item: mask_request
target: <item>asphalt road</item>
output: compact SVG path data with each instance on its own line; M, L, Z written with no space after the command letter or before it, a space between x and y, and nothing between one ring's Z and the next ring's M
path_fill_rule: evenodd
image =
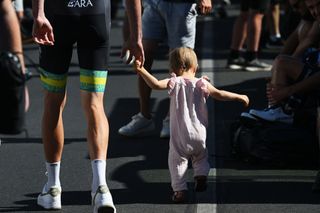
M209 159L211 167L208 190L202 194L193 192L192 169L189 170L189 203L177 205L171 203L170 198L171 192L169 174L167 163L168 140L159 138L162 120L165 116L168 105L167 92L156 91L152 93L152 111L156 124L156 131L151 136L142 138L125 138L117 134L117 129L129 121L132 115L138 111L138 103L136 75L131 68L123 64L119 58L121 45L121 26L114 22L111 33L111 44L110 69L105 97L105 107L110 123L110 141L107 165L107 178L118 213L198 213L221 212L225 213L296 212L319 212L320 195L310 191L317 171L313 167L279 169L254 167L233 159L230 154L230 126L244 109L239 103L208 101L209 116L208 141ZM41 140L42 91L38 74L36 69L38 65L38 47L33 44L24 45L24 50L28 67L33 73L33 78L28 82L31 104L27 117L27 134L10 136L0 135L2 142L0 149L0 212L47 212L36 206L36 198L46 180L43 150ZM68 80L68 99L64 114L65 136L65 145L61 167L62 196L63 212L92 212L90 200L91 168L88 157L86 139L86 127L83 113L80 108L79 85L79 72L77 59L74 53ZM232 71L224 68L229 45L234 17L237 13L237 4L229 10L229 17L225 19L217 19L213 17L199 17L198 24L196 51L199 57L201 75L208 75L217 87L232 91L246 93L253 100L251 108L263 108L266 104L264 100L264 78L271 74L267 72L256 72ZM168 75L166 54L168 49L162 45L155 61L153 71L158 79ZM263 59L269 63L274 58L276 52L264 50ZM117 20L121 21L121 12Z

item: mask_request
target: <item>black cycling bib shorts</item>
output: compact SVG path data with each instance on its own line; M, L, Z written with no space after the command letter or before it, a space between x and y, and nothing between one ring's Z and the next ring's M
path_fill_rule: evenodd
M107 67L109 51L110 19L110 0L45 0L45 13L53 28L54 37L55 41L53 46L41 45L40 59L41 75L41 80L44 88L50 92L64 92L67 80L67 75L72 55L74 45L76 44L79 64L80 68L80 89L91 92L104 92L107 79Z

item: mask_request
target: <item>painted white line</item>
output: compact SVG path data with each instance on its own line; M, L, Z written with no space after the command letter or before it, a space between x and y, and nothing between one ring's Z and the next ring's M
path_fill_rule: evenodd
M216 213L217 211L217 204L197 204L197 208L196 213Z
M214 202L215 192L215 185L211 186L209 187L208 187L207 191L203 193L196 193L196 200L198 201L202 200L202 196L204 196L204 199L207 200L209 199L211 202L205 204L201 203L196 204L196 213L205 213L209 212L212 213L216 213L217 211L217 204L213 203ZM201 76L207 76L210 80L213 85L215 84L214 71L214 60L209 58L210 59L200 59L199 63L201 74ZM211 169L209 175L209 181L211 181L211 178L216 179L216 171L215 173L213 169ZM207 137L211 139L211 140L215 138L214 133L216 131L210 131L211 135ZM213 113L214 111L214 103L212 100L212 105L208 106L208 109L212 110ZM214 119L210 119L210 124L215 130L215 126ZM212 22L205 21L204 23L204 27L206 30L206 25ZM202 48L202 52L203 51L201 55L205 55L204 50L206 48ZM215 157L216 151L213 147L213 157L214 155ZM202 40L206 40L204 32L203 35ZM213 36L212 34L211 39Z
M210 70L210 72L213 76L213 71L212 73L214 66L214 60L212 59L200 59L200 63L201 73L209 73L209 71L206 72L206 70Z

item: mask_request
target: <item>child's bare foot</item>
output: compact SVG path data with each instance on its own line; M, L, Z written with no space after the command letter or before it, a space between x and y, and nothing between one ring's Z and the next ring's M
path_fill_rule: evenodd
M202 192L206 190L207 188L207 177L205 176L196 176L194 177L195 181L195 191L198 192Z
M172 201L175 203L184 203L187 199L187 191L185 190L181 191L177 191L173 193L175 194L172 195Z

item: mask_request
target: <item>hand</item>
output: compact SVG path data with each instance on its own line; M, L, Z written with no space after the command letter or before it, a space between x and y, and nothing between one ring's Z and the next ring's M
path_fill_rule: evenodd
M202 15L209 14L212 10L212 5L211 0L198 0L197 5L197 6L199 9L200 14Z
M275 105L283 100L287 98L291 95L290 93L290 89L289 87L281 86L277 86L270 83L269 84L268 82L266 91L267 95L268 103L272 105Z
M46 17L40 17L34 20L33 28L33 32L32 33L34 41L39 44L46 45L54 45L54 38L53 29L50 23L47 19Z
M139 60L135 60L134 65L133 65L136 72L138 73L142 70L143 66L140 64L142 64Z
M249 99L247 95L241 95L241 102L245 105L243 106L248 107L249 105Z
M124 43L123 46L121 54L121 58L125 55L127 50L131 51L130 52L130 55L127 62L128 63L131 61L133 56L136 58L134 59L140 61L141 65L139 66L142 67L143 65L145 60L143 46L141 41L135 42L137 41L132 41L132 39L130 39Z
M206 75L204 76L202 76L202 78L209 82L210 82L210 78Z

